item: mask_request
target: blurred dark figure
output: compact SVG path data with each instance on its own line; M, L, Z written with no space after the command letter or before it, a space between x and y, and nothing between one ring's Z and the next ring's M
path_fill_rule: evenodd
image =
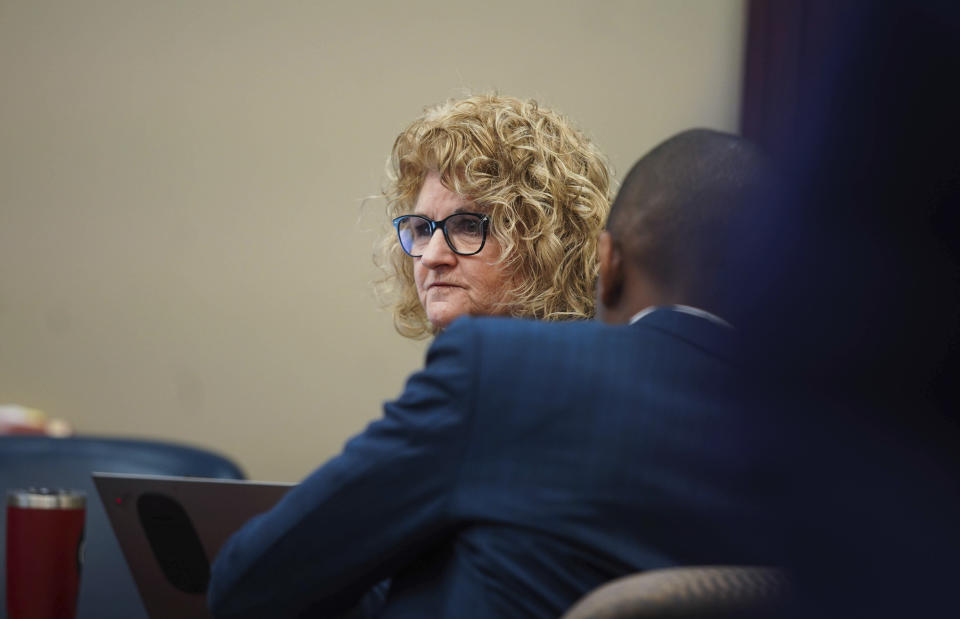
M786 542L784 562L795 570L801 596L795 614L808 617L932 617L957 612L953 590L960 576L960 509L956 366L958 333L958 218L960 175L960 7L956 2L820 2L756 3L751 4L750 52L744 132L772 155L784 177L782 187L763 198L740 224L734 256L736 268L751 273L728 287L736 311L729 318L750 338L762 405L782 421L781 436L792 481L775 513ZM777 59L798 70L792 87L764 89L758 106L757 77L772 79ZM798 59L777 46L777 36L801 36L807 55ZM774 53L758 61L755 47L765 36ZM777 27L777 12L794 25L800 17L804 32Z

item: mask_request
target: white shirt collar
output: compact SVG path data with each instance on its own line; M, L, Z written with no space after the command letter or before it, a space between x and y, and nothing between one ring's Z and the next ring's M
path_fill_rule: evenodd
M644 309L637 313L630 319L628 324L633 324L658 309L668 309L688 314L702 318L723 326L732 329L732 325L723 319L711 313L701 309L684 305L673 305L669 306L651 306Z

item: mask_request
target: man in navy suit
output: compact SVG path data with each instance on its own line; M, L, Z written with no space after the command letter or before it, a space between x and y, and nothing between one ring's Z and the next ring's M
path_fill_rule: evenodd
M764 465L764 424L744 404L734 328L722 318L723 263L728 227L755 184L760 164L751 148L735 136L694 129L671 138L642 158L628 175L600 241L600 322L549 323L495 318L467 318L456 321L430 347L424 369L411 377L399 398L384 405L384 415L293 490L273 510L252 520L227 543L214 564L209 599L215 617L337 616L359 605L382 617L557 617L585 593L611 579L642 570L676 565L764 562L772 555L759 512L773 481Z

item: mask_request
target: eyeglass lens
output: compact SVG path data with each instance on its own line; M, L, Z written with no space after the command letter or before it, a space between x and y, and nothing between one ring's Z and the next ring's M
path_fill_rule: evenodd
M435 222L436 228L442 228L448 244L452 250L460 254L470 254L478 252L484 243L484 225L483 218L474 214L463 213L453 215L439 222ZM398 218L397 227L401 244L404 250L412 256L422 256L432 236L432 221L424 217L413 215L409 215Z

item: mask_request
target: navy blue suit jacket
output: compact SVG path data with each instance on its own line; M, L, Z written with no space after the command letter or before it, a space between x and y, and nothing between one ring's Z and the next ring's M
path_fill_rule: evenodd
M334 616L352 606L378 582L392 580L380 617L556 617L589 590L613 578L640 570L681 564L752 563L766 558L765 541L754 523L765 482L751 417L744 412L730 329L691 315L660 308L631 326L609 326L596 322L554 323L489 318L457 320L429 349L425 368L411 377L399 399L385 404L383 415L292 491L271 511L252 520L227 543L213 566L210 603L217 617Z

